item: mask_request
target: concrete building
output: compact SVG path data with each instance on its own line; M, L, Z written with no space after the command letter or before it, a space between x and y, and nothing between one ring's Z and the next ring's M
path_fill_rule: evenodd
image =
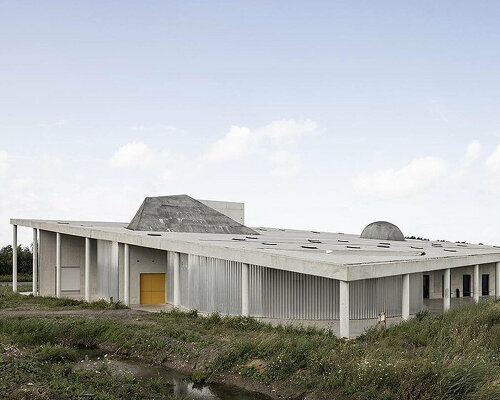
M184 309L195 309L203 312L251 316L281 322L291 321L332 322L341 337L353 337L353 327L363 321L372 324L378 319L380 313L399 321L425 308L427 302L439 302L445 311L449 309L453 298L478 300L484 296L500 296L500 247L491 246L405 239L399 228L387 222L376 222L367 226L361 235L268 228L249 228L244 225L244 207L242 203L196 200L186 195L146 198L130 223L63 221L12 219L14 250L17 245L17 227L21 226L33 228L33 294L38 295L67 296L92 300L103 299L123 302L128 305L151 304L167 304ZM17 291L17 255L13 254L13 290Z

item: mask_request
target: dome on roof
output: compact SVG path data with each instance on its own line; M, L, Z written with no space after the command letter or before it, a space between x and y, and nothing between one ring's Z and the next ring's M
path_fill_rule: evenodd
M365 227L361 234L360 238L382 240L405 241L404 236L400 229L395 225L391 223L384 221L378 221L370 224Z

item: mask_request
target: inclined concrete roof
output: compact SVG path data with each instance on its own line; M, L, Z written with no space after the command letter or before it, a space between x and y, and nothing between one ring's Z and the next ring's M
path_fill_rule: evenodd
M500 262L500 247L492 246L416 240L396 241L382 241L371 239L361 239L359 235L287 229L265 228L254 228L260 235L242 235L226 234L132 231L126 228L128 223L11 219L11 224L95 239L114 241L140 246L224 259L348 281L411 273L421 272L496 262ZM308 240L318 240L322 243L312 243ZM317 248L305 248L301 246L312 246Z

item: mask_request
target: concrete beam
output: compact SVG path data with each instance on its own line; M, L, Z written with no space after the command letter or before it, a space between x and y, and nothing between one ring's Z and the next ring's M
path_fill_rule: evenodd
M37 288L38 274L38 230L35 228L33 228L33 246L32 250L33 256L32 277L32 292L33 296L36 296L38 292Z
M241 297L242 315L245 316L249 316L249 265L244 263L243 262L242 266L241 285L242 283L241 293Z
M402 319L404 320L408 320L410 316L410 275L408 274L403 274L402 277Z
M84 291L85 301L89 302L91 299L90 276L90 261L91 253L90 249L91 243L90 238L85 238L85 274Z
M495 296L498 300L500 297L500 262L497 262L495 265Z
M474 291L473 295L474 297L474 301L479 302L480 292L480 280L479 265L477 264L475 265L474 266Z
M128 244L124 244L124 304L127 306L131 305L130 304L130 253L129 246Z
M340 330L340 337L345 338L349 338L350 332L350 326L349 303L349 282L345 281L339 281L339 308Z
M12 252L12 282L13 292L17 292L17 270L18 264L17 255L17 225L13 225L13 231Z
M61 235L58 231L56 234L56 297L60 298L61 296Z
M179 307L180 305L180 253L176 252L173 252L172 261L173 261L174 289L174 295L173 297L174 307Z
M451 304L451 271L449 268L444 270L444 287L443 306L443 310L446 311L450 310Z

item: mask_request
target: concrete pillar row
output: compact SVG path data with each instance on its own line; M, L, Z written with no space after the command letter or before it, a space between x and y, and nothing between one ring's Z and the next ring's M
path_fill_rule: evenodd
M249 316L249 265L245 263L242 263L242 269L241 282L242 286L241 291L241 297L242 315L245 316Z
M173 263L174 287L173 292L174 290L173 302L174 307L179 307L180 305L180 253L176 252L173 252L173 256L172 259Z
M500 297L500 262L497 262L495 265L495 296L498 300Z
M85 270L84 289L84 293L85 301L89 302L91 299L90 276L90 259L91 255L90 248L91 243L90 238L85 238Z
M37 287L38 275L37 277L38 267L38 230L35 228L33 228L33 246L32 250L33 256L32 279L32 292L33 296L36 296L38 292Z
M340 331L340 337L345 338L349 338L350 332L350 326L349 303L349 281L339 281L339 309Z
M410 316L410 275L408 274L403 274L402 277L402 319L404 320L408 320Z
M124 243L124 304L127 306L131 305L130 304L130 257L129 244Z
M474 291L473 295L474 297L474 301L479 302L480 292L480 282L479 265L475 264L477 265L474 265Z
M13 231L12 252L12 284L13 292L17 292L17 272L18 262L17 257L18 259L17 248L17 225L13 225Z
M444 270L444 287L443 306L443 310L446 311L450 310L451 304L451 271L449 268Z
M56 297L60 298L61 296L61 235L58 231L56 234Z

